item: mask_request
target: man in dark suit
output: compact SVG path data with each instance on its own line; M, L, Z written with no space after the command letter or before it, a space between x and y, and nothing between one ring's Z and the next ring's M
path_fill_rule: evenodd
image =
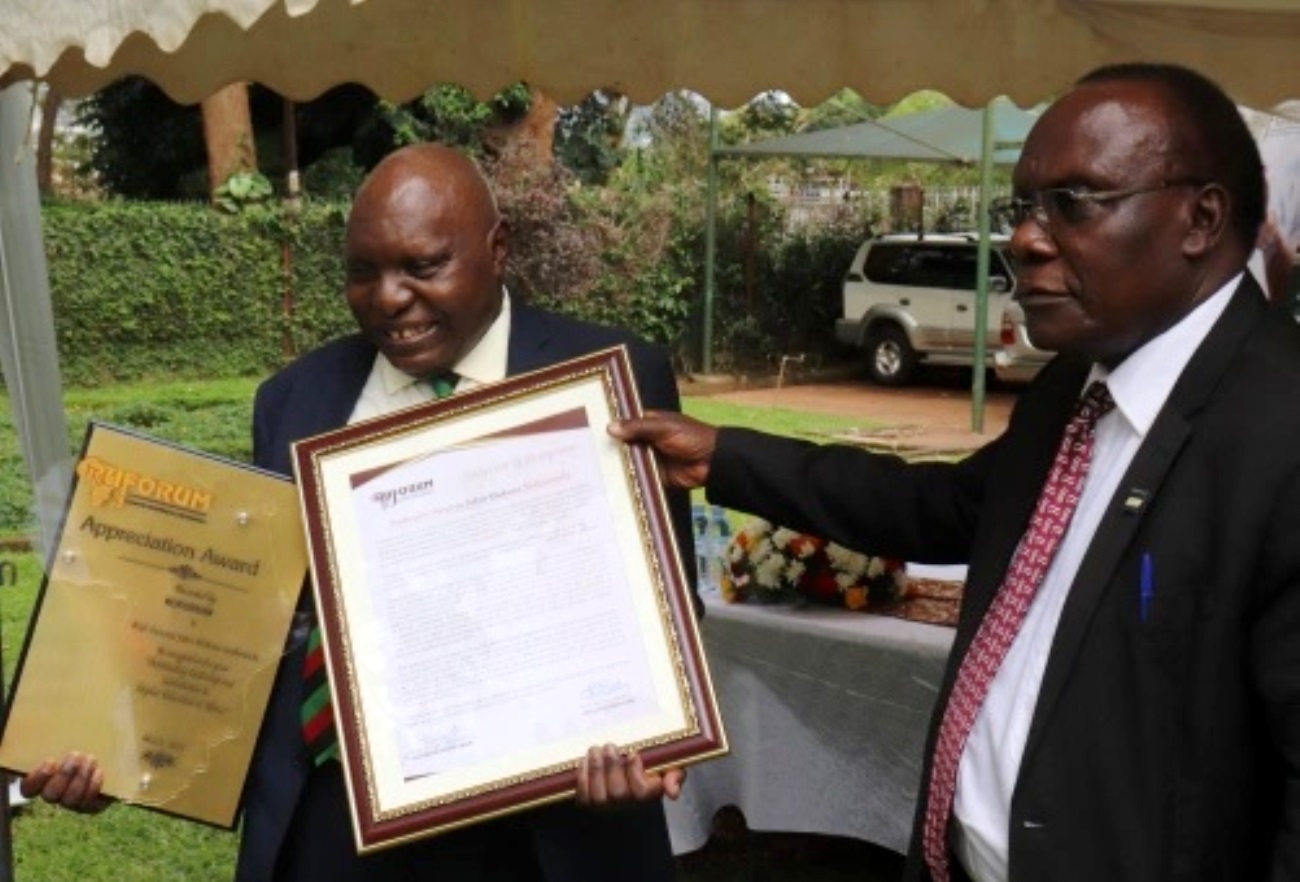
M1021 298L1035 345L1062 353L1021 397L1004 434L960 463L915 465L845 446L818 446L661 414L610 426L614 436L655 446L673 487L706 486L711 500L856 547L919 561L969 563L965 600L929 740L906 879L990 882L1257 882L1300 879L1300 334L1289 319L1268 308L1244 267L1263 217L1264 187L1257 149L1231 101L1204 77L1177 66L1123 65L1090 73L1043 114L1023 147L1008 211Z
M361 330L297 359L258 388L254 410L254 460L266 469L290 475L293 441L434 398L434 378L461 390L621 344L629 347L641 399L647 407L676 410L680 400L667 354L622 332L590 325L513 302L503 288L508 232L487 183L471 161L454 151L431 143L401 149L380 163L357 191L347 225L345 297ZM638 758L607 746L594 747L583 760L576 778L586 802L593 796L624 803L615 809L558 803L357 857L340 763L311 758L303 736L304 660L313 616L307 591L277 677L245 791L243 827L236 878L240 882L379 882L386 880L445 882L665 882L676 875L660 798L680 793L682 772L647 773ZM76 809L98 808L98 768L91 758L73 754L60 765L51 762L27 777L23 790ZM684 491L673 491L669 503L685 566L693 569L689 500Z

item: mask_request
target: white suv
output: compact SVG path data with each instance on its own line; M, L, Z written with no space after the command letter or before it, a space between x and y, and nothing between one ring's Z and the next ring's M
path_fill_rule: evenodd
M919 362L950 365L971 365L974 357L977 253L978 244L976 235L906 235L879 236L864 243L857 251L842 284L843 315L836 323L836 337L841 343L866 349L868 371L875 382L893 387L906 384ZM988 364L992 365L1004 309L1014 290L1014 275L1004 254L1007 236L993 236L990 256L987 331Z
M1013 299L1007 303L1004 309L1000 333L1000 344L994 353L995 373L999 380L1006 383L1019 384L1029 383L1055 354L1035 347L1029 338L1022 305Z

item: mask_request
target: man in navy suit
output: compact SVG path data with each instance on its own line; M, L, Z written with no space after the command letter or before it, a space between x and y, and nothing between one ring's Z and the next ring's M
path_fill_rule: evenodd
M409 147L386 158L359 189L347 223L345 296L361 330L301 358L269 380L258 390L254 413L254 459L259 466L289 474L292 441L432 398L429 378L454 372L457 389L472 387L622 343L629 345L644 404L676 410L680 401L667 355L627 335L527 307L511 300L503 288L508 232L487 184L471 161L453 150L432 144ZM661 804L662 782L610 748L591 752L592 779L616 791L634 791L645 802L606 813L570 804L541 808L359 858L354 854L339 763L312 768L304 752L299 715L300 652L292 649L280 674L247 789L238 882L330 882L395 879L574 882L672 879L673 863ZM679 541L690 542L689 501L680 490L671 501ZM681 785L676 774L668 780L673 793Z
M433 398L432 378L452 379L459 391L623 343L629 347L642 403L651 408L677 410L680 398L666 353L629 335L531 308L512 300L504 289L508 231L486 181L470 159L434 143L400 149L380 163L359 188L347 223L345 296L360 329L302 357L265 382L256 393L253 430L255 464L288 475L293 441ZM582 761L576 782L583 802L622 802L614 809L567 803L538 808L359 857L355 851L343 778L338 761L312 762L305 745L301 718L305 645L312 621L308 591L280 667L246 787L236 882L383 882L387 880L443 882L665 882L676 875L660 798L680 793L682 772L647 773L638 758L607 745L593 748ZM77 809L98 807L99 770L91 758L75 755L37 770L24 781L24 791ZM693 567L689 501L684 491L674 491L669 503L685 566Z
M972 879L976 882L1279 882L1300 879L1300 334L1290 318L1268 308L1257 284L1243 271L1265 213L1264 179L1256 146L1233 103L1212 82L1182 67L1138 64L1103 68L1087 76L1045 112L1028 137L1013 177L1014 197L1006 204L1021 299L1035 345L1061 353L1022 395L1005 433L960 463L918 465L844 446L818 446L663 414L610 426L615 437L653 444L672 487L705 486L712 501L850 545L922 562L969 563L965 599L927 750L906 880ZM998 614L1025 581L1009 565L1031 555L1045 524L1061 521L1065 505L1039 502L1072 411L1092 381L1105 383L1115 407L1096 421L1090 464L1066 527L1015 628ZM935 787L938 732L958 716L974 723L943 757L956 789ZM1004 636L999 662L959 678L967 661ZM955 685L981 679L990 676L984 697L967 705Z

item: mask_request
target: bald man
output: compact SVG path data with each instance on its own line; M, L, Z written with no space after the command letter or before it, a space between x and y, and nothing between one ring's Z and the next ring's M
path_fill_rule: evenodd
M422 144L396 151L377 166L359 188L347 223L345 297L360 330L309 353L266 381L258 390L254 410L254 461L263 468L290 475L292 442L433 399L435 379L461 391L621 344L629 348L642 402L651 409L680 409L675 379L666 353L629 335L533 309L512 300L503 285L508 249L508 230L485 178L468 158L440 145ZM356 853L340 762L309 756L300 714L304 699L303 667L314 615L306 588L277 678L246 786L236 882L612 882L665 882L676 875L660 798L680 792L682 772L646 773L639 759L609 746L594 747L583 759L576 777L578 800L523 812L359 857ZM72 753L61 761L51 760L24 778L23 791L79 811L100 810L102 777L94 758ZM688 496L675 490L668 501L687 570L694 566Z

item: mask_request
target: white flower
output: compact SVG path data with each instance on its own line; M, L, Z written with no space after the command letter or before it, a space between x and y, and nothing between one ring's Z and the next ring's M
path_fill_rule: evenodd
M806 565L800 560L796 559L789 562L785 569L784 575L787 582L792 585L797 585L806 570Z
M778 555L769 555L756 561L755 568L755 579L761 587L771 590L777 590L780 586L781 572L784 566L784 559Z
M867 570L870 562L866 555L847 549L835 543L829 543L826 548L827 557L835 568L840 571L858 576Z
M777 528L772 535L772 542L775 547L783 551L787 549L792 540L798 537L799 534L794 531L787 528Z

